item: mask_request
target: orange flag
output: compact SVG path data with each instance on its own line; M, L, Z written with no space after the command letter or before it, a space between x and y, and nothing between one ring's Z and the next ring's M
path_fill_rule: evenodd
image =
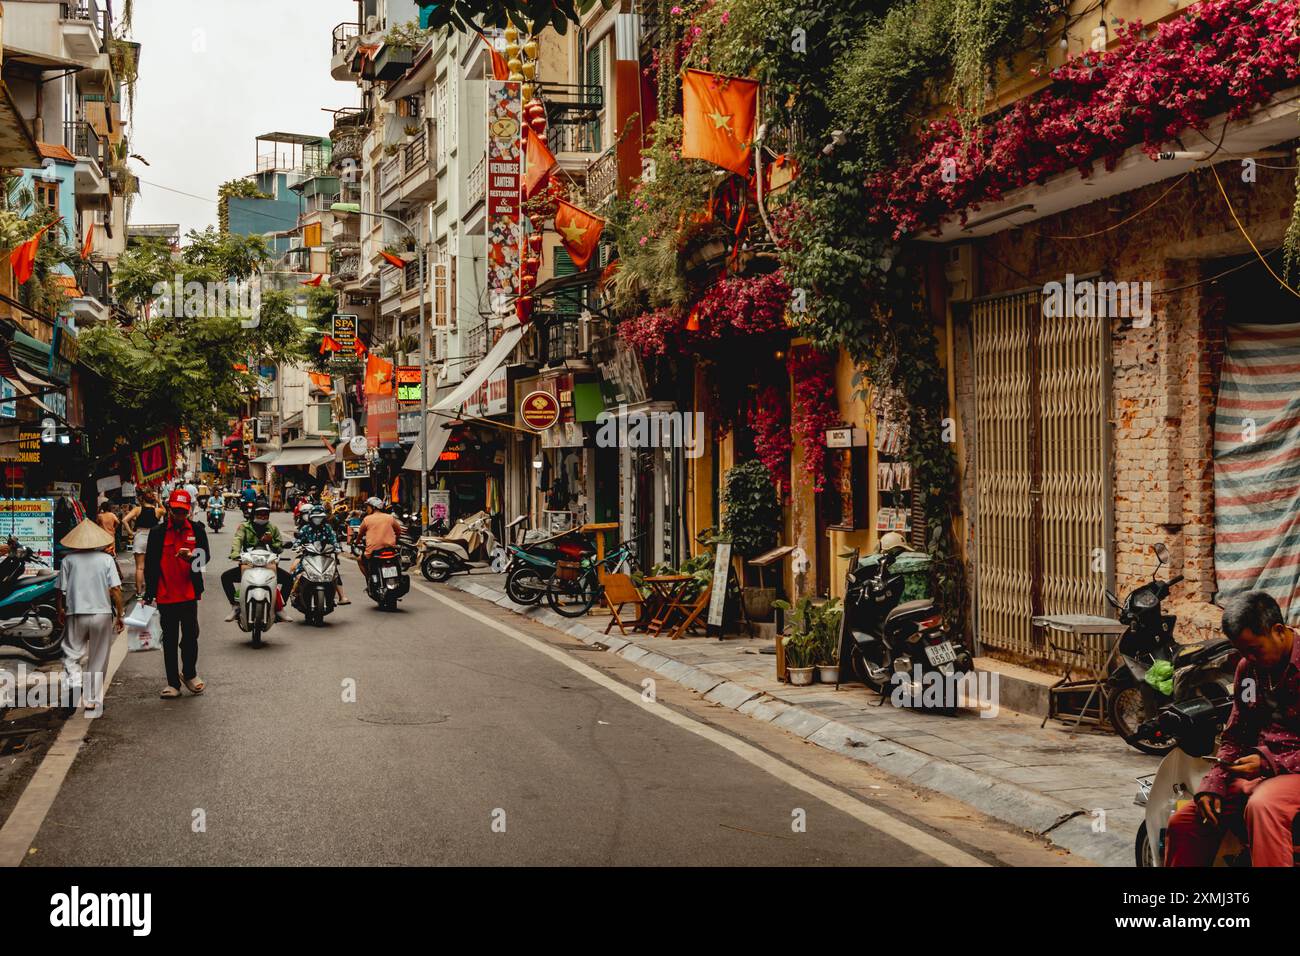
M702 159L743 176L748 176L751 163L750 152L754 136L759 83L754 81L688 69L683 80L683 128L682 157Z
M367 396L392 394L393 390L393 364L383 359L372 355L367 358L366 372L364 384L364 391Z
M326 334L322 338L320 349L320 354L324 354L328 352L333 352L341 350L342 346L332 335Z
M500 81L508 80L510 73L508 62L485 35L480 32L478 34L486 46L490 54L494 79Z
M369 353L368 350L364 343L358 338L354 340L354 353L359 356Z
M392 265L401 269L405 269L407 262L400 257L385 251L381 251L380 254L384 259Z
M325 274L317 274L313 279L302 281L300 284L304 286L308 286L317 287L321 286Z
M524 126L525 132L527 170L525 177L524 199L530 199L546 179L557 162L545 141L529 126Z
M29 281L33 273L39 242L42 236L55 222L51 222L41 229L28 240L16 247L10 254L10 263L16 282L21 285Z
M554 220L556 229L566 250L576 266L585 270L597 248L605 221L563 200L557 200L557 209Z
M84 261L89 259L92 253L93 248L94 226L93 222L88 224L86 236L83 245L80 258Z

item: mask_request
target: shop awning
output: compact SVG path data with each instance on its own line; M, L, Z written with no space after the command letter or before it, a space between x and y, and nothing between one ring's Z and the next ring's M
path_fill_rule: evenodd
M273 450L250 460L250 464L270 464L276 460L281 453L277 450Z
M451 429L446 427L447 419L430 415L431 423L428 436L430 441L428 463L431 470L435 467L449 440ZM403 469L419 472L421 468L421 440L418 436L403 465Z
M288 448L281 452L270 464L276 467L302 467L320 465L334 460L334 455L322 447L314 448Z

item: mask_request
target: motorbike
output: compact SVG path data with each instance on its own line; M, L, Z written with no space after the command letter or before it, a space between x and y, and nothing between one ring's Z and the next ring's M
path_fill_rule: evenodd
M19 647L42 662L54 660L61 655L62 628L59 624L56 606L57 572L12 537L8 541L8 553L0 562L0 644ZM34 573L25 573L31 563L39 567Z
M375 601L381 611L396 611L398 601L410 591L410 576L401 570L399 550L394 547L384 547L377 550L366 558L366 590L369 597Z
M498 542L493 532L491 516L484 512L479 512L457 522L447 536L426 535L420 538L418 548L421 572L426 579L434 583L444 581L454 574L476 571L488 571L499 574L505 573L509 565L509 555Z
M397 544L402 570L407 571L419 561L419 544L421 536L419 514L412 512L395 514L404 529L399 535Z
M324 618L334 611L338 570L337 550L335 546L324 542L311 542L298 546L299 562L291 594L291 603L304 617L305 622L311 626L324 626Z
M560 562L580 562L595 555L596 549L592 541L571 530L551 536L540 530L529 530L522 533L520 543L508 546L510 561L506 573L505 590L512 601L523 606L531 606L539 603L546 594ZM511 523L511 528L527 520L525 515Z
M240 561L242 573L239 585L239 600L237 606L236 620L242 630L252 635L253 647L262 647L264 636L275 623L278 597L278 583L276 571L279 554L269 548L260 546L241 552Z
M1127 627L1117 647L1119 662L1108 677L1105 689L1108 721L1126 743L1147 754L1164 755L1176 744L1170 739L1140 733L1142 725L1154 719L1164 705L1202 697L1217 701L1229 698L1238 655L1231 643L1223 638L1191 644L1179 644L1174 637L1177 616L1163 613L1162 603L1183 578L1181 574L1162 582L1156 576L1169 560L1169 551L1162 542L1154 548L1159 563L1152 581L1134 590L1123 603L1107 590L1106 600L1120 612L1119 621ZM1165 662L1173 667L1172 693L1166 695L1146 679L1156 662Z
M224 521L224 508L219 498L214 496L210 500L207 509L207 522L209 529L215 532L219 532L222 528Z
M956 712L954 679L973 670L973 659L966 647L949 632L940 609L932 599L901 601L907 584L906 574L924 566L930 556L919 552L909 552L901 543L861 559L856 549L849 556L840 641L841 676L845 676L847 663L864 683L884 696L893 684L907 684L904 699L917 702L915 706L950 715ZM925 706L924 686L934 674L946 684L939 706Z

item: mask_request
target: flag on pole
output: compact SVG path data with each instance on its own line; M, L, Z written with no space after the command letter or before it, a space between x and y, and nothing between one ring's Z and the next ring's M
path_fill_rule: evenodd
M683 158L702 159L743 176L748 175L751 158L750 153L754 137L759 84L755 81L688 69L683 80L683 136L681 154Z
M505 81L509 79L510 73L508 62L505 58L495 47L490 39L480 32L478 34L486 46L491 56L493 79L500 81Z
M342 346L331 334L325 334L322 338L320 349L320 354L325 354L328 352L334 352L342 350Z
M10 254L10 263L16 282L21 285L30 280L33 272L40 239L43 235L55 222L51 222L41 229L28 240L16 247Z
M525 125L525 150L527 169L525 177L524 198L530 199L547 178L557 162L546 143L531 127Z
M367 348L360 338L354 339L354 353L358 356L366 355L369 352Z
M407 262L400 257L386 251L380 251L381 257L394 266L401 269L405 269Z
M93 248L94 228L93 221L88 224L86 235L81 252L80 258L84 261L89 259L92 253Z
M324 278L324 274L316 274L313 279L302 281L300 284L304 286L320 287Z
M574 263L580 269L586 269L598 245L605 221L564 200L557 200L557 209L554 220L556 229L567 252Z

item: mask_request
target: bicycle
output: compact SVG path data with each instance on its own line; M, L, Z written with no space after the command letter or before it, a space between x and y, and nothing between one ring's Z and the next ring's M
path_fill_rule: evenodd
M611 573L632 573L635 567L635 560L631 545L648 532L642 532L621 544L601 560L589 557L576 561L558 561L553 575L546 583L545 597L551 609L563 617L576 618L586 615L599 600L604 591L599 574L601 569Z

